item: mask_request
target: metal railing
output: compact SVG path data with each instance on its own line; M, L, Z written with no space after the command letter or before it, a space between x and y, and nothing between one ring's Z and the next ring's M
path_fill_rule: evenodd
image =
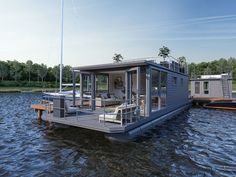
M77 109L73 115L77 117L78 122L84 115L80 115L80 111L82 113L86 113L90 112L94 114L91 115L94 116L98 117L98 121L103 124L110 123L118 123L122 126L132 123L136 122L146 117L146 110L145 112L146 106L145 99L139 99L139 104L137 104L137 99L135 99L125 100L116 98L112 99L112 98L107 99L103 98L94 98L96 99L88 98L76 98L75 103L76 103L75 108ZM44 95L44 100L43 100L48 110L46 115L46 119L48 119L52 116L52 112L49 110L55 110L64 112L63 116L60 118L65 118L65 119L70 117L66 109L66 104L70 103L69 108L72 104L72 98L69 98L65 97L64 100L64 106L62 107L55 107L55 104L54 106L52 100L58 97L53 96L49 96L45 97ZM94 102L96 108L94 111L92 102ZM114 115L113 117L111 116Z

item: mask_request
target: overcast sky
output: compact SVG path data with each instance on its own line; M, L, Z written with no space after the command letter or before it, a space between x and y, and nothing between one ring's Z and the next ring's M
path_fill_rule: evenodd
M125 59L139 58L153 56L157 56L159 48L165 45L171 49L171 55L175 57L184 56L191 62L197 62L217 59L221 57L236 57L236 0L64 0L65 5L64 18L65 22L64 27L64 64L75 66L111 62L114 53L121 53ZM15 59L19 61L24 62L30 59L34 62L47 64L49 66L59 65L60 59L60 0L0 0L0 60L11 60Z

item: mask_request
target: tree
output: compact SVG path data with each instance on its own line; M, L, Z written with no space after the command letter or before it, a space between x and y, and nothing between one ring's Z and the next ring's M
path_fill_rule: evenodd
M39 80L40 74L39 75L40 65L36 63L34 64L33 65L33 72L35 76L36 74L37 78L37 80L39 84Z
M39 65L41 67L38 68L38 72L42 82L43 84L44 78L47 74L47 66L43 64Z
M116 63L118 63L122 61L123 60L123 56L121 54L117 54L115 53L113 57L113 61Z
M58 65L56 66L54 66L52 70L53 74L55 78L55 82L57 86L57 81L59 77L60 71L60 66Z
M71 68L72 70L71 66L67 66L69 65L63 67L63 78L64 82L68 82L67 83L71 82L72 78L72 73Z
M159 49L159 53L158 56L162 57L164 60L164 62L167 57L169 57L170 51L170 49L168 47L164 46L163 47Z
M0 75L2 82L4 79L4 78L8 76L9 71L8 64L6 62L2 61L0 61Z
M12 78L14 78L15 81L17 81L21 79L22 75L22 68L21 64L17 61L15 60L13 61L8 61L10 65L10 74Z
M31 73L33 65L33 62L30 60L29 59L26 63L25 68L26 72L28 72L28 78L30 84L31 78Z

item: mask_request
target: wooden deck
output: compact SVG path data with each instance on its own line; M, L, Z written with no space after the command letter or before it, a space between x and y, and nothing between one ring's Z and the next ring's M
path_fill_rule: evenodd
M198 106L204 106L209 103L223 101L235 101L236 99L234 98L226 98L210 97L193 97L192 100L193 105L198 105L196 106L200 105Z
M41 121L43 112L44 111L52 112L53 110L52 106L48 104L34 104L30 106L32 107L31 108L35 110L36 113L37 111L38 115L38 119L40 119Z
M126 126L121 126L121 124L109 122L99 122L99 114L103 114L102 113L101 111L88 112L90 111L81 111L78 115L68 116L62 118L56 117L54 117L52 113L47 114L45 119L51 122L67 125L83 128L108 133L124 133L125 129Z
M213 106L204 106L205 108L216 109L229 110L231 110L236 111L236 106L235 108L233 107L227 107Z

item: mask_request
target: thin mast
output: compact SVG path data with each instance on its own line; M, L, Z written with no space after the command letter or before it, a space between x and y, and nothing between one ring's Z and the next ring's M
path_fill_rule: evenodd
M60 93L62 90L62 70L63 56L63 27L64 13L64 0L61 0L61 54L60 69Z

